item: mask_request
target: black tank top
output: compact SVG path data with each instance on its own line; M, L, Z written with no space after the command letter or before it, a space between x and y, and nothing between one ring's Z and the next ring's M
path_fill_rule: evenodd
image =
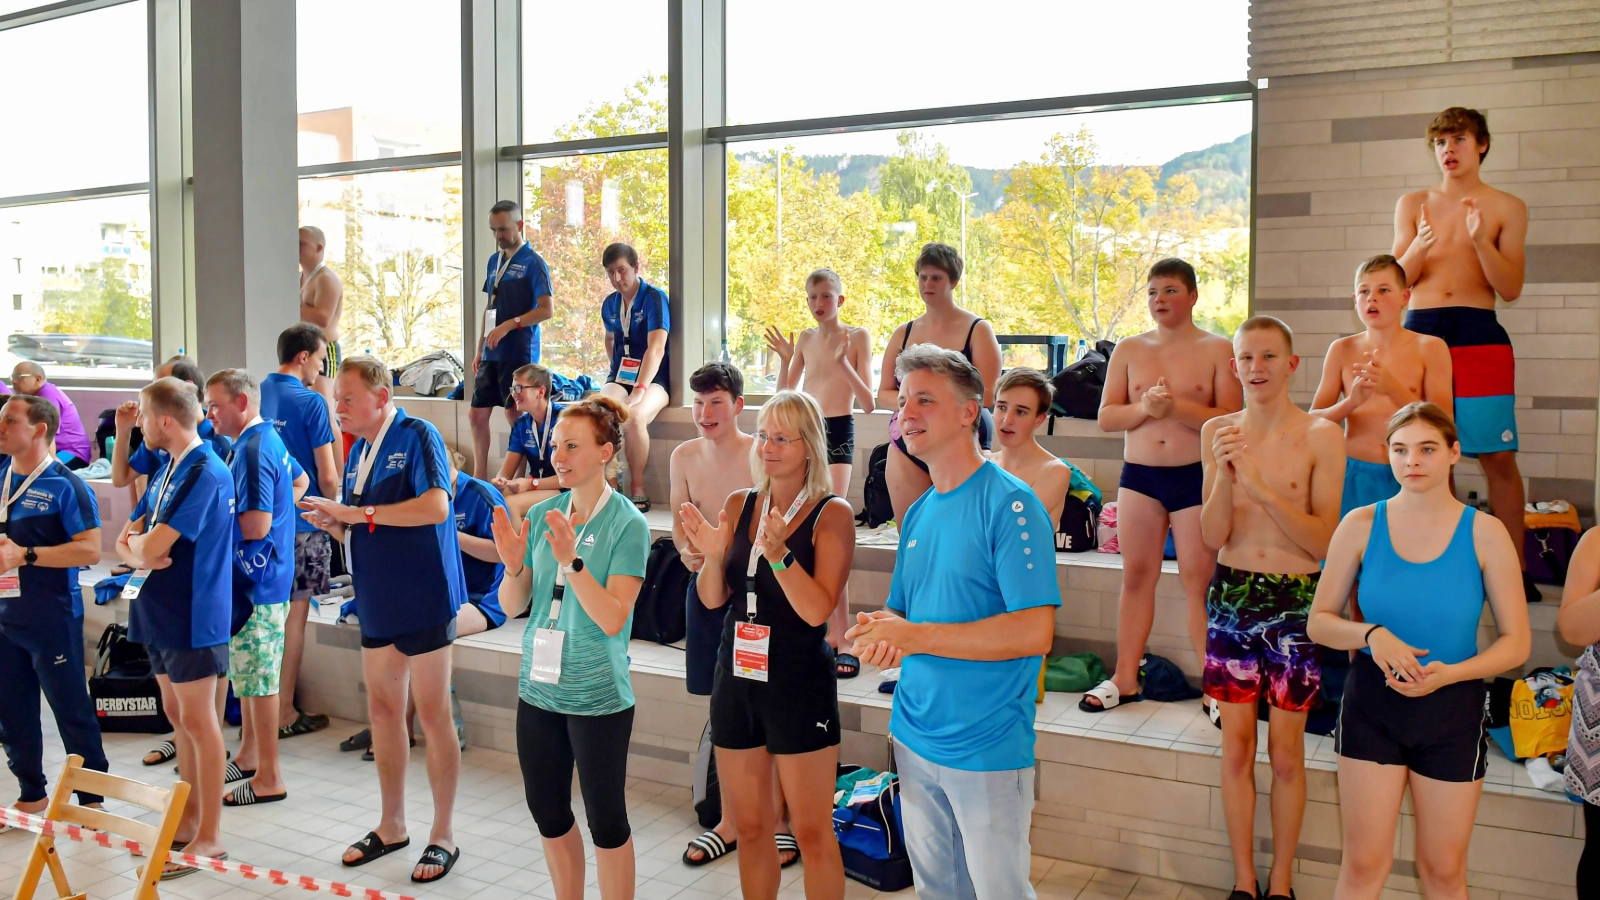
M973 362L971 346L972 337L977 324L985 320L978 316L971 324L963 347L961 352L969 362ZM911 320L906 323L902 341L901 351L904 351L909 342L909 339L915 320ZM897 389L900 384L898 376L895 380Z
M769 685L816 677L819 670L834 678L832 654L826 642L826 623L813 626L801 618L787 598L768 560L758 554L755 587L758 600L755 624L769 626L771 630L769 649ZM753 541L751 524L759 505L757 494L753 489L747 493L725 564L724 576L731 591L719 654L719 665L731 669L735 624L748 621L746 590L746 571ZM834 496L830 494L821 499L786 539L786 545L794 556L794 564L813 574L815 561L814 528L821 511Z

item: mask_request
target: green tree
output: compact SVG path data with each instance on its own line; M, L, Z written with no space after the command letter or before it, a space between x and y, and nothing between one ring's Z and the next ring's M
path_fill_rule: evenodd
M42 293L40 312L41 324L45 332L128 337L149 340L152 334L150 295L130 276L128 261L118 258L106 258L77 270L73 286L46 287Z

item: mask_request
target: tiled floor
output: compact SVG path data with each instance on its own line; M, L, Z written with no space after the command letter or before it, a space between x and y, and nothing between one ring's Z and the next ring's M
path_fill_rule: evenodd
M291 797L281 803L224 812L224 831L231 859L423 898L454 900L507 900L511 898L554 898L537 834L526 808L515 756L473 747L464 755L455 829L464 857L450 876L429 888L411 884L408 875L426 840L431 810L421 747L413 751L407 795L413 847L358 869L343 868L337 860L344 847L375 825L377 798L376 772L355 753L340 753L336 744L358 726L337 720L328 731L284 741L281 749ZM687 840L699 833L687 789L632 778L628 792L636 846L639 900L705 900L740 897L736 854L694 870L679 861ZM1040 900L1202 900L1216 900L1222 893L1105 869L1035 857L1033 876ZM126 853L64 841L59 845L74 889L94 900L123 900L131 896L137 862ZM311 897L307 892L202 871L162 886L163 895L198 900L220 897ZM174 777L169 766L145 768L139 759L159 739L146 735L106 735L106 748L115 774L163 783ZM0 835L0 896L10 896L34 840L30 833L13 831ZM52 723L46 719L46 770L56 772L65 757ZM785 872L782 900L802 899L803 863ZM914 897L912 890L887 895L850 881L846 898ZM598 898L591 853L590 882L585 898ZM39 896L50 896L48 876Z

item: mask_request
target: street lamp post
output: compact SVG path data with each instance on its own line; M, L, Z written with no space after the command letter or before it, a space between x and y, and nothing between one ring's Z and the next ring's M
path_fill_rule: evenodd
M929 183L928 190L933 191L940 185L950 190L959 198L961 206L960 211L961 218L960 227L960 252L963 262L967 260L967 214L966 210L967 202L970 198L977 196L977 192L967 193L962 193L959 189L952 185L934 180ZM960 286L962 305L966 304L966 283L964 279Z

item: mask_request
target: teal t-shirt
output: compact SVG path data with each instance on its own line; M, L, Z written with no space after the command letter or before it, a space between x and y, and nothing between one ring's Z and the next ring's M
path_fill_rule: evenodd
M519 698L541 709L569 715L605 715L629 709L635 704L629 673L628 651L632 618L616 636L607 636L586 612L569 585L555 628L565 632L559 684L536 683L529 676L535 629L548 627L555 576L559 568L545 537L549 528L543 516L551 509L569 512L572 493L563 493L533 506L527 514L534 537L525 561L531 572L530 612L523 638L523 658L519 680ZM613 491L593 522L581 530L578 550L588 572L603 585L613 574L644 578L650 547L649 529L643 514L630 501Z

